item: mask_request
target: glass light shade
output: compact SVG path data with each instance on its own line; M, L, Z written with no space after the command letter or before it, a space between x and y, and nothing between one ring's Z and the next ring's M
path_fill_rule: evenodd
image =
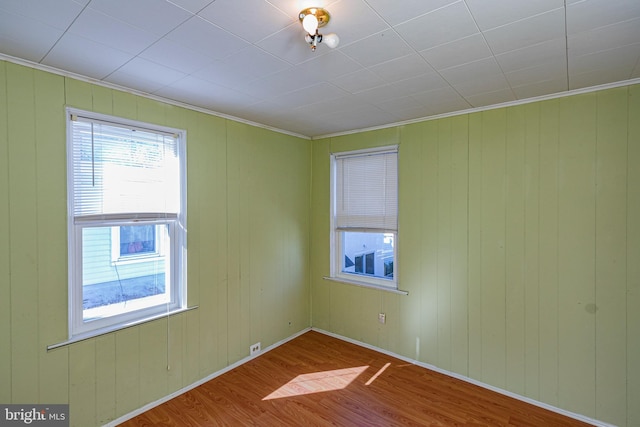
M339 43L339 39L338 35L334 33L330 33L323 36L323 43L327 45L329 48L333 48L337 47Z
M307 14L303 19L302 23L303 27L307 33L311 34L315 34L316 31L318 27L318 19L312 14Z

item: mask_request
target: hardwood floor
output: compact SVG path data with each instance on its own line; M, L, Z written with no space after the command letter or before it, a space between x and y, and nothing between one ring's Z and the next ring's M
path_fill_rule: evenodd
M412 364L314 331L310 331L208 382L122 424L129 427L158 426L460 426L589 426L584 423Z

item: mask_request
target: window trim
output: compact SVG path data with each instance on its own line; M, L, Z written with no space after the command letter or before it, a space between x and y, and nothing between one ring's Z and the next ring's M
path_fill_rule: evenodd
M354 229L341 229L336 227L336 184L337 178L336 159L346 157L395 153L399 158L399 145L393 145L341 152L331 152L330 157L330 275L324 279L332 281L398 293L405 295L409 293L400 289L397 266L399 253L398 237L399 223L398 230L388 230L364 228ZM361 274L347 273L340 271L341 260L344 256L343 247L341 239L342 233L351 231L356 232L387 233L393 234L394 244L393 258L394 272L392 279L378 277Z
M67 193L68 293L68 341L50 347L54 348L59 346L122 329L187 310L187 281L186 234L187 185L186 158L186 130L179 129L82 110L71 107L65 107L66 117ZM77 117L88 121L173 136L177 139L177 146L180 186L179 210L177 214L114 214L88 215L77 221L74 215L74 166L73 149L74 145L72 123ZM122 313L89 322L84 322L82 299L82 229L90 227L102 227L126 225L142 225L145 224L169 224L170 247L157 248L158 253L130 260L120 257L115 263L128 263L142 260L161 259L165 256L174 256L169 273L171 277L170 303L164 303L141 309Z

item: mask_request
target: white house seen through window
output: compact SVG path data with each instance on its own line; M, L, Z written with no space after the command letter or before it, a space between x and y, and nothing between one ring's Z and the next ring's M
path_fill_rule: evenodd
M185 221L185 132L177 130L69 109L68 122L69 272L70 338L84 336L115 329L184 307L186 292L184 249L186 244Z

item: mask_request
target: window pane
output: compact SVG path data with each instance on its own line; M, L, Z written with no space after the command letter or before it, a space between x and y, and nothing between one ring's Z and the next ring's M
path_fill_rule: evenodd
M342 273L350 273L360 275L377 277L387 279L393 279L394 239L393 233L341 232L342 250L344 254L341 270Z
M355 272L358 273L363 273L364 271L364 258L361 254L361 256L356 256L355 259ZM348 255L347 258L348 260Z
M373 275L375 274L374 261L375 260L373 251L372 253L368 253L366 256L366 265L365 272L368 274Z
M340 228L348 228L353 227L373 229L397 230L397 152L385 152L345 157L337 156L335 162L336 173L335 192L335 227Z
M120 256L150 254L156 253L156 225L138 225L136 226L118 226L120 234Z
M148 213L178 213L180 201L178 142L177 138L163 134L142 131L125 127L76 120L71 122L73 135L73 161L74 215L78 216L127 212Z
M83 321L89 321L167 303L170 299L169 273L166 264L168 257L160 256L140 258L134 262L123 263L113 262L111 257L113 240L112 226L103 227L82 227L82 285ZM141 226L120 226L120 235L133 240L128 243L141 248L155 243L155 238L164 239L164 244L168 244L167 226L145 225ZM121 240L120 251L125 246ZM147 239L152 235L151 241L138 239ZM162 230L162 233L157 233L156 230Z

